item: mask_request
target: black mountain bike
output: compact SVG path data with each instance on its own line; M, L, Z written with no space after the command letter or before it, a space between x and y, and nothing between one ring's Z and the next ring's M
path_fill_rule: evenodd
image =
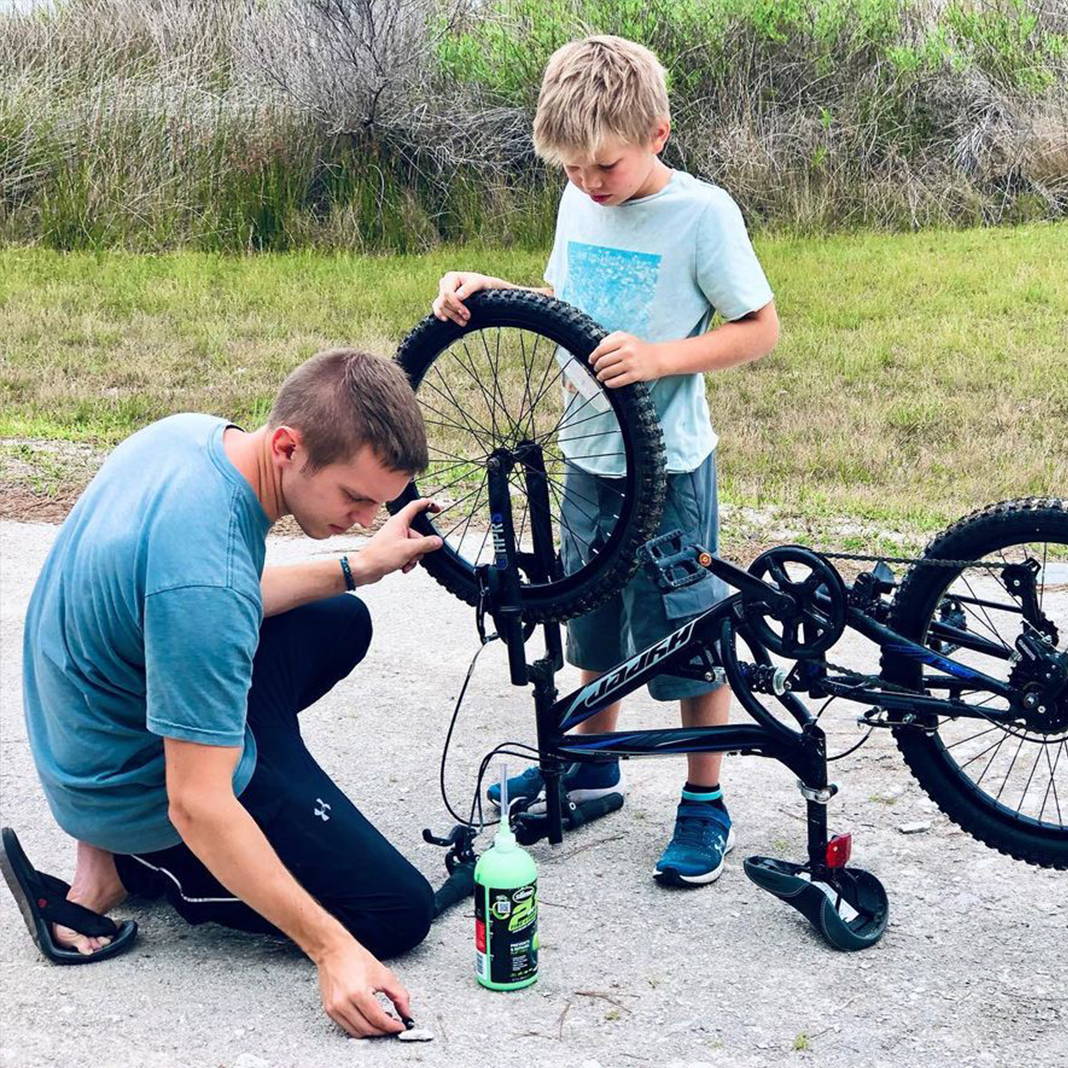
M533 685L539 762L546 784L545 813L512 812L519 839L560 841L564 831L623 803L617 794L585 806L570 804L560 790L561 771L573 761L705 751L770 756L794 770L808 811L808 858L803 864L761 856L744 861L750 879L798 909L836 949L862 949L880 939L889 916L886 892L873 874L848 865L851 839L827 834L827 805L837 788L829 781L823 711L835 700L859 704L861 726L891 732L915 780L951 819L988 846L1032 864L1068 870L1068 505L1056 498L1002 502L972 513L936 537L918 559L859 557L787 545L768 550L744 570L670 534L649 541L659 526L664 490L663 448L653 406L644 386L605 390L589 370L588 359L604 332L575 308L527 291L484 291L469 299L471 318L464 328L428 317L405 339L398 354L425 413L432 464L393 506L427 495L443 503L442 511L419 519L425 532L442 535L445 546L422 562L442 585L489 617L508 646L512 682ZM553 677L561 666L559 622L599 605L623 585L638 566L648 567L666 590L719 578L738 592L586 686L558 699ZM571 729L661 673L726 681L755 722L718 727L575 734ZM567 526L568 465L593 459L610 468L611 520L591 544ZM450 844L449 880L439 893L440 908L468 892L476 828L470 820L437 842ZM847 627L871 640L881 651L878 671L838 665L829 655ZM528 665L524 644L543 623L547 654ZM849 584L832 561L842 557L871 565ZM579 565L566 574L559 558L564 537L578 551ZM569 508L604 510L604 503L570 497ZM889 564L905 566L900 581Z

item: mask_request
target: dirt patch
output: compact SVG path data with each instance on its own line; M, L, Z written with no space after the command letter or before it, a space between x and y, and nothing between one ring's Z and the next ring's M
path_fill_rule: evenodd
M61 523L107 456L107 450L81 443L32 439L0 439L0 518L23 522ZM882 525L835 517L813 520L773 506L758 508L722 504L723 533L720 552L723 557L744 567L768 547L792 542L832 552L847 545L852 551L877 552L893 556L917 555L925 537L916 530L891 530ZM273 525L271 533L284 537L303 537L302 532L292 517L286 516ZM848 579L867 568L868 564L838 561L839 569ZM376 531L388 517L384 511L371 529Z
M28 522L58 523L63 521L84 489L84 484L64 488L56 492L36 492L24 485L3 479L0 483L0 519Z

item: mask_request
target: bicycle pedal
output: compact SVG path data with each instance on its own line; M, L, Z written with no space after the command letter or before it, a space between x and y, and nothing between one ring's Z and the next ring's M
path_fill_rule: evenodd
M648 541L638 551L638 556L650 576L662 590L670 591L680 589L698 582L708 574L707 568L713 556L701 547L683 543L684 533L676 529Z

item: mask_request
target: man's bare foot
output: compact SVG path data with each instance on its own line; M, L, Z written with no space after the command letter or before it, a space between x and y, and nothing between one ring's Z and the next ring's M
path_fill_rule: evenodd
M67 899L100 914L105 914L126 898L126 891L119 878L112 853L80 841L77 844L76 868ZM52 930L57 943L66 948L71 948L84 955L90 955L111 942L111 938L104 936L87 936L55 923Z

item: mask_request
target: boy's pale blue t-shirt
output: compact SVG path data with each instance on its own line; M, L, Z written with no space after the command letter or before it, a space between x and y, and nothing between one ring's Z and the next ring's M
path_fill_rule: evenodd
M753 250L739 208L723 189L674 170L665 188L651 195L616 206L599 205L569 181L560 202L554 246L544 275L558 297L581 308L609 332L623 331L650 342L673 341L705 333L715 311L726 320L735 320L768 304L773 294ZM668 473L694 471L716 446L702 373L667 377L648 384L664 435ZM573 389L568 402L570 433L565 422L559 438L566 457L591 473L618 477L625 472L616 418L608 411L594 412L607 403L591 394L582 369L573 364L565 369Z
M221 445L227 422L212 416L185 414L166 418L134 434L112 453L63 524L32 594L24 631L24 700L29 739L47 799L59 825L75 838L117 853L154 851L177 844L181 838L167 817L163 737L244 749L232 779L236 794L246 787L255 766L255 742L246 728L247 696L262 615L260 584L269 520L247 480L232 466Z

